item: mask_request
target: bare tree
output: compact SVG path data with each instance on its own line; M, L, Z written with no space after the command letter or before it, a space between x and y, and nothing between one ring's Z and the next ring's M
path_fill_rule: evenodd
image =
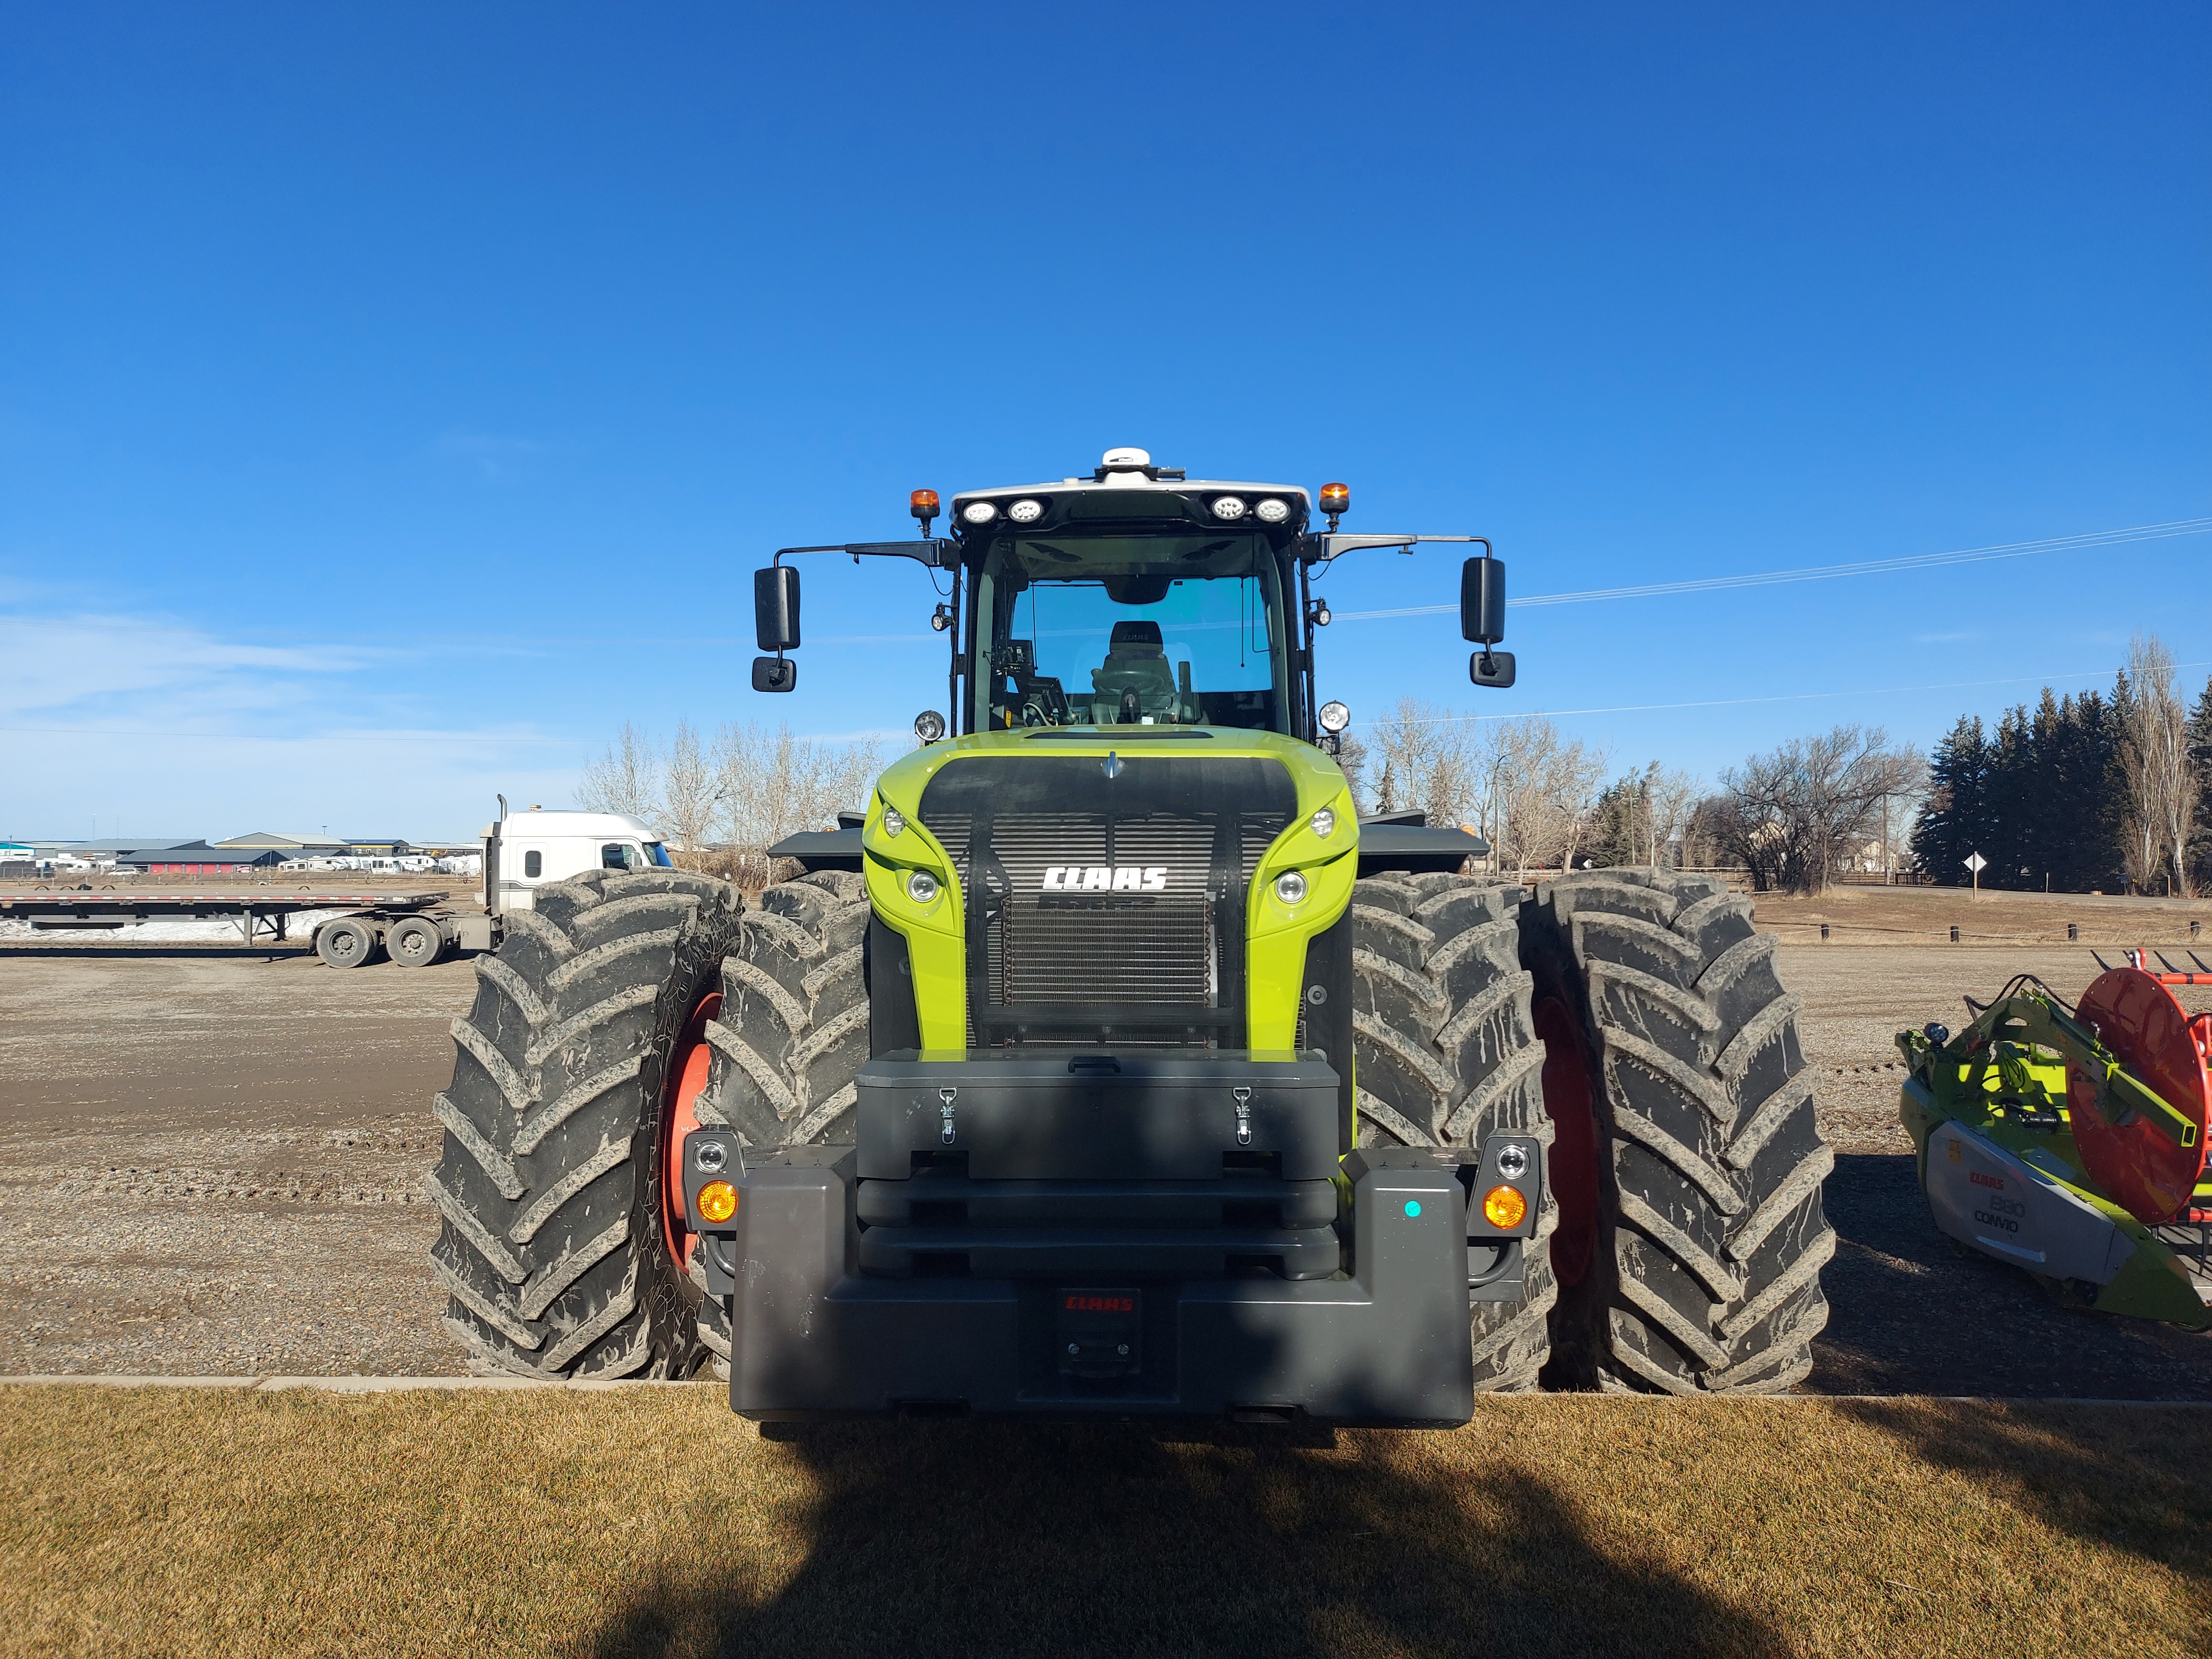
M1824 735L1792 740L1723 775L1723 796L1702 806L1700 818L1723 853L1740 860L1751 872L1754 889L1811 892L1825 890L1835 869L1854 843L1864 841L1876 824L1884 796L1917 791L1925 775L1925 758L1910 746L1892 746L1882 729L1840 725Z
M725 725L717 735L714 755L720 817L730 844L739 852L757 859L778 840L799 830L833 827L838 810L864 808L869 787L881 765L880 746L872 742L844 744L795 737L786 725L771 732L750 721L744 726Z
M687 720L679 720L665 752L662 772L664 802L663 825L673 847L673 857L684 868L702 869L720 808L721 782L717 766Z
M2176 896L2192 896L2187 854L2198 805L2199 782L2190 753L2188 712L2176 690L2172 657L2156 635L2137 634L2130 642L2125 671L2133 695L2125 705L2119 759L2127 789L2128 861L2146 888L2162 866Z
M1603 751L1565 737L1550 720L1534 716L1497 724L1486 732L1477 771L1481 788L1480 828L1495 847L1496 868L1514 867L1524 878L1530 868L1572 868L1583 846L1607 764Z
M663 817L661 759L650 737L626 720L614 743L583 769L575 793L575 799L584 810L628 815L659 829Z
M1344 773L1356 804L1364 805L1367 799L1364 787L1368 753L1367 744L1347 731L1339 736L1336 757L1338 765Z

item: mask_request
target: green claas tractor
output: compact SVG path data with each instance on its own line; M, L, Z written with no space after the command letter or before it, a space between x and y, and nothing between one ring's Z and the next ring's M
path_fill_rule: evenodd
M488 957L437 1114L449 1133L431 1188L445 1221L434 1255L453 1333L483 1368L543 1377L727 1376L734 1409L762 1420L852 1412L1206 1416L1416 1425L1466 1421L1474 1391L1550 1387L1692 1393L1782 1390L1807 1374L1833 1239L1820 1203L1827 1169L1794 1013L1746 901L1705 878L1638 868L1563 875L1534 890L1473 871L1488 850L1476 836L1410 814L1362 818L1336 756L1350 714L1316 691L1316 577L1352 550L1462 544L1462 616L1476 684L1507 686L1503 567L1476 537L1340 534L1347 492L1280 485L1202 482L1117 449L1089 477L957 495L942 537L934 492L915 492L919 538L784 550L757 577L757 690L794 689L801 555L912 559L941 585L934 625L950 638L950 712L917 720L919 747L885 770L864 811L771 848L786 875L757 896L678 870L608 870L543 887Z

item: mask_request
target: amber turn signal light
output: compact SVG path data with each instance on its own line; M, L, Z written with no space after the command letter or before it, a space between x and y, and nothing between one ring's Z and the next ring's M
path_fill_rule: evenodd
M733 1216L738 1206L738 1195L733 1186L726 1181L715 1181L707 1184L699 1190L696 1200L696 1208L701 1218L709 1223L724 1223Z
M1483 1199L1482 1212L1486 1222L1499 1230L1510 1230L1518 1225L1526 1215L1527 1203L1522 1194L1512 1186L1500 1185L1491 1189Z

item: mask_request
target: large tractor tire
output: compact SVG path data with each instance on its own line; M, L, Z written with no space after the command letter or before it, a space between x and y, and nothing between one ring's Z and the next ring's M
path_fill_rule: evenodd
M1354 1041L1360 1145L1476 1147L1492 1133L1524 1133L1549 1146L1553 1131L1544 1112L1540 1084L1544 1053L1532 1024L1531 977L1520 965L1521 890L1456 874L1384 874L1358 881L1353 892ZM1524 1249L1524 1301L1474 1304L1471 1331L1477 1389L1495 1391L1533 1389L1550 1352L1547 1321L1557 1296L1547 1251L1558 1214L1547 1182L1535 1237Z
M665 868L633 873L595 872L538 890L535 909L509 913L498 952L478 958L476 1004L453 1028L458 1050L452 1083L433 1107L447 1133L428 1191L445 1222L431 1256L434 1273L452 1299L445 1324L480 1368L545 1378L692 1376L702 1358L696 1315L700 1296L686 1269L680 1196L670 1204L670 1164L707 1073L702 1042L724 957L738 945L741 902L730 884Z
M864 878L855 872L819 872L771 884L743 919L735 948L721 965L720 1012L703 1027L708 1058L708 1085L696 1108L699 1122L734 1127L745 1147L852 1144L856 1135L856 1076L869 1053L869 1000L863 959L870 910ZM700 1297L698 1335L726 1376L731 1352L726 1309L718 1298ZM704 1269L694 1264L695 1282L703 1290Z
M1535 1028L1544 1042L1543 1096L1556 1133L1549 1164L1559 1213L1550 1259L1559 1285L1547 1387L1680 1393L1783 1391L1811 1370L1810 1343L1827 1318L1819 1273L1835 1249L1820 1192L1834 1159L1814 1122L1813 1084L1796 1026L1797 1000L1784 994L1775 972L1773 937L1754 933L1748 901L1707 878L1637 869L1561 878L1522 906L1522 959L1534 974Z

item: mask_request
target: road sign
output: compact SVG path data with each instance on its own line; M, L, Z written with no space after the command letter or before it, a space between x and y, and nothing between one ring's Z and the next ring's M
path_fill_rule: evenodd
M1978 852L1973 852L1963 861L1966 868L1977 874L1986 866L1987 862Z

